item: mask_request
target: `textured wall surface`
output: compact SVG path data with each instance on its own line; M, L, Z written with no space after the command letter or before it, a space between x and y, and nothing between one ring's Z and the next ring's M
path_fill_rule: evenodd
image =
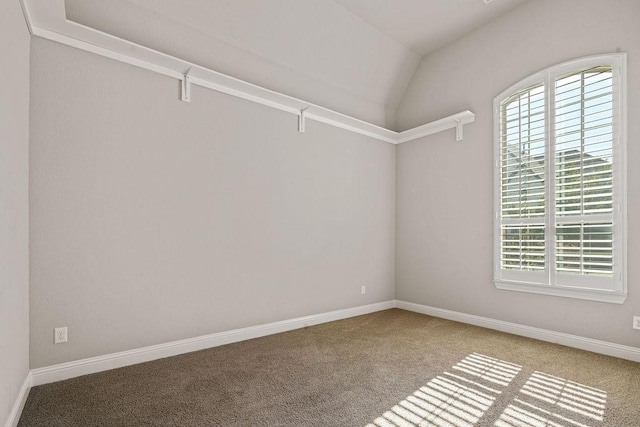
M310 121L304 134L297 131L297 117L195 86L191 103L179 102L179 82L143 70L36 38L32 45L31 192L31 368L38 367L227 330L387 300L394 298L395 146ZM69 327L69 343L54 346L51 339L53 327ZM367 295L360 295L360 285L367 285Z
M0 425L4 425L28 372L29 328L29 273L28 234L29 208L28 204L29 118L29 54L30 36L18 1L2 1L0 5Z
M466 109L474 111L477 115L475 123L465 127L465 141L456 144L452 131L397 146L397 207L396 298L407 301L633 346L640 347L640 333L631 329L632 315L640 314L640 243L640 136L640 35L640 2L633 0L599 1L538 0L530 1L423 60L400 107L398 120L401 129ZM587 55L615 52L619 49L628 53L628 294L626 303L621 305L497 290L492 283L493 251L493 169L492 102L495 96L519 80L551 65Z

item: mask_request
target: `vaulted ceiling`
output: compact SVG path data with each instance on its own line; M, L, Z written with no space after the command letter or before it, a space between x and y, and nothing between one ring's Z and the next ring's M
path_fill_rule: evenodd
M523 0L370 0L334 0L365 21L414 52L421 56L426 55L480 26L524 2Z
M65 0L68 19L255 84L313 102L367 121L391 128L395 127L395 111L422 57L501 15L526 0L358 0Z

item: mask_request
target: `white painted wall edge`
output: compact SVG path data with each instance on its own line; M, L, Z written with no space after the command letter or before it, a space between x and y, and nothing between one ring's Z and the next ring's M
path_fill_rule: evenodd
M37 386L53 382L154 360L265 336L352 317L394 308L394 300L382 302L297 318L222 332L176 341L100 356L30 370L33 379L32 385Z
M640 348L617 344L539 328L458 312L429 306L396 300L395 307L406 310L473 325L557 344L633 361L640 362Z
M29 391L32 386L32 373L28 372L17 396L5 425L5 427L16 427L18 423L28 396Z
M296 115L302 120L310 119L389 143L397 144L417 139L452 128L458 128L458 139L462 138L462 125L475 121L475 114L468 110L401 132L390 130L309 102L267 89L233 77L189 62L114 36L66 19L64 0L20 0L31 34L53 41L119 61L182 81L183 92L181 97L183 101L191 101L190 85L197 85ZM304 131L304 126L299 130Z

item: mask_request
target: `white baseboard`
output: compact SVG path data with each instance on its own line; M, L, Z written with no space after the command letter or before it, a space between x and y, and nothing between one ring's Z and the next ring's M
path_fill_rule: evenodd
M16 427L18 423L28 396L30 389L32 385L32 376L31 372L28 372L18 394L10 412L9 417L6 422L5 427Z
M397 308L478 326L558 344L633 361L640 362L640 348L622 345L578 336L499 320L418 304L397 300L395 305Z
M640 348L621 345L519 324L397 300L392 300L373 304L302 317L202 336L100 356L31 370L12 413L16 423L30 387L154 360L288 331L333 321L380 311L396 307L402 309L536 339L634 361L640 363Z
M33 381L33 386L37 386L76 377L186 353L237 342L292 330L393 308L396 302L391 300L383 302L318 314L265 324L207 335L161 344L69 362L31 370Z

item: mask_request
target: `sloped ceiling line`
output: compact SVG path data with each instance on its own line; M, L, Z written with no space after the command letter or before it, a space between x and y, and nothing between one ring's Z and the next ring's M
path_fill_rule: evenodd
M442 119L401 132L396 132L303 100L270 90L163 53L91 28L66 19L64 0L21 0L26 18L33 35L106 57L180 80L182 84L181 100L191 101L191 85L196 85L260 104L296 115L299 120L299 130L304 132L304 119L313 120L392 144L403 143L452 128L456 128L457 141L462 137L462 125L475 121L475 114L467 110Z

